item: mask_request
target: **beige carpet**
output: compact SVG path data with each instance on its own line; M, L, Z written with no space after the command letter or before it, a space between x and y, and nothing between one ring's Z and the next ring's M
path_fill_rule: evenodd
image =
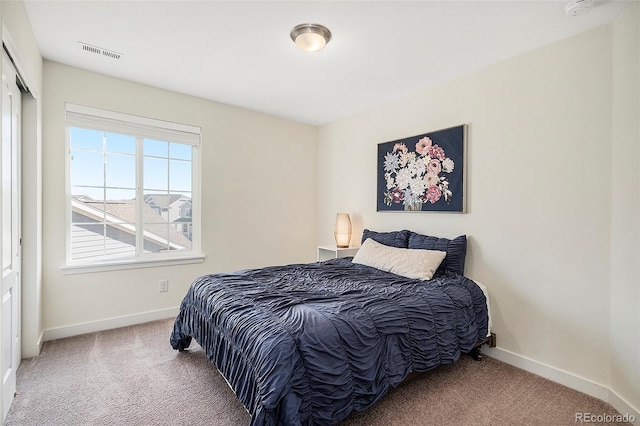
M7 425L218 425L248 425L250 418L233 393L199 347L183 353L172 350L168 341L173 321L163 320L135 326L46 342L39 357L23 361L18 371L18 394L8 415ZM618 414L611 406L601 401L489 358L477 362L465 356L455 364L439 368L409 381L393 391L366 412L353 414L342 424L346 426L369 425L575 425L575 413Z

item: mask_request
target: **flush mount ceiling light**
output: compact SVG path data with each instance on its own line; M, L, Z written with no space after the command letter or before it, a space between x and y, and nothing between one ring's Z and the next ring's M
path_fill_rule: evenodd
M328 28L318 24L306 23L295 26L290 33L291 38L300 49L309 52L315 52L321 50L331 39L331 33Z

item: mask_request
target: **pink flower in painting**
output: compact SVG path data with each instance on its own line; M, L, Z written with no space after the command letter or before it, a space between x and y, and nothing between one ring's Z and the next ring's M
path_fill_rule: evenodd
M432 158L436 158L440 160L445 160L446 156L443 149L436 144L432 145L429 149L429 156Z
M391 198L394 204L395 203L401 203L402 201L403 196L403 192L397 188L396 188L391 191Z
M396 143L395 145L394 143L393 152L395 152L400 151L405 153L408 152L408 149L404 143Z
M418 154L423 155L427 154L429 149L432 145L432 143L431 139L427 137L423 137L423 138L419 140L416 144L416 146L415 150Z
M427 165L427 169L429 173L432 173L438 175L441 171L442 170L440 161L435 159L431 159Z
M436 186L432 186L427 189L427 191L425 195L426 201L427 201L433 204L437 202L441 197L442 194L440 189Z

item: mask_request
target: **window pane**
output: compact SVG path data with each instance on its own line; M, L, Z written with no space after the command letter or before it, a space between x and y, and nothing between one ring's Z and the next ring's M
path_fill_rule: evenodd
M106 151L122 153L135 154L136 143L135 142L135 137L127 135L118 134L112 133L106 133Z
M169 241L168 240L168 222L164 221L165 222L145 223L144 226L145 235L144 242L144 251L150 253L168 252Z
M106 199L111 202L127 203L131 204L135 204L135 190L133 189L128 190L124 189L119 189L107 188L106 191Z
M106 170L106 187L120 188L135 189L136 185L136 174L135 157L130 155L124 155L107 153L105 166Z
M152 140L153 139L144 139L143 148L143 154L146 156L155 156L167 158L169 153L168 148L168 142Z
M107 223L106 229L105 246L105 255L112 257L113 256L121 257L124 256L131 256L135 255L135 227L133 224L113 226L111 223Z
M191 176L191 162L178 160L170 160L170 172L169 174L170 178L169 187L172 192L191 191L191 185L192 181Z
M170 251L182 251L191 249L191 241L181 233L182 226L166 222L164 223L144 223L144 230L146 231L145 238L145 252L150 252L154 253Z
M187 196L173 193L156 193L148 191L144 194L145 202L144 224L145 236L145 251L155 253L159 252L187 250L191 250L190 232L182 232L183 224L191 225L191 205L190 192Z
M72 199L72 223L76 224L81 223L105 223L105 216L104 201L94 201L86 199Z
M192 147L189 145L177 143L170 143L169 149L170 149L169 155L171 159L175 159L192 160Z
M163 159L144 157L144 171L143 175L144 189L147 190L153 189L154 190L162 190L166 191L168 188L168 159Z
M181 234L191 242L192 238L192 223L190 222L183 222L175 224L177 225L176 227ZM190 243L189 246L190 248Z
M72 204L73 216L71 239L71 249L72 259L109 258L125 257L135 255L135 224L125 221L122 217L116 216L112 213L118 213L122 207L110 202L83 202L75 199Z
M102 216L93 217L89 217L85 212L84 205L75 200L72 203L72 225L79 224L91 224L102 223L104 219Z
M103 150L103 133L102 131L71 127L70 130L70 148L79 148L95 150Z
M115 223L130 223L135 224L136 220L136 208L135 193L134 191L114 190L107 190L107 200L102 207L108 215L108 221Z
M163 211L166 212L167 204L164 200L168 197L168 193L164 192L163 193L152 191L145 191L144 195L145 209L144 214L144 218L151 217L155 218L150 220L154 222L158 220L155 215L162 217ZM148 221L151 219L145 219Z
M104 186L103 161L104 163L103 152L76 150L72 150L70 163L71 167L70 173L71 185L76 186L80 185L85 186Z
M77 198L81 200L100 200L104 199L104 187L93 187L75 186L71 188L71 194L73 198Z
M184 222L186 221L191 222L192 214L192 209L191 192L181 192L181 198L177 208L177 215L172 218L172 222L176 223L181 221Z
M72 225L71 234L71 248L72 258L77 259L85 259L98 258L104 256L104 225L97 223L83 223Z
M169 212L169 207L171 203L171 196L167 193L145 192L144 199L145 197L144 226L145 235L144 238L144 251L148 253L157 253L167 251L169 242L168 240Z

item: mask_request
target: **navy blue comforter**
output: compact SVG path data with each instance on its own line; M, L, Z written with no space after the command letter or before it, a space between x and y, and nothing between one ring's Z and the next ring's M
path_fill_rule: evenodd
M363 411L377 401L391 388L397 386L411 371L423 372L455 361L486 336L488 319L485 296L475 283L464 276L448 273L427 281L410 280L366 266L354 264L348 259L336 259L325 262L272 267L226 274L205 275L194 281L183 301L170 340L173 349L185 350L194 338L225 377L252 417L251 425L284 425L337 424L353 410Z

